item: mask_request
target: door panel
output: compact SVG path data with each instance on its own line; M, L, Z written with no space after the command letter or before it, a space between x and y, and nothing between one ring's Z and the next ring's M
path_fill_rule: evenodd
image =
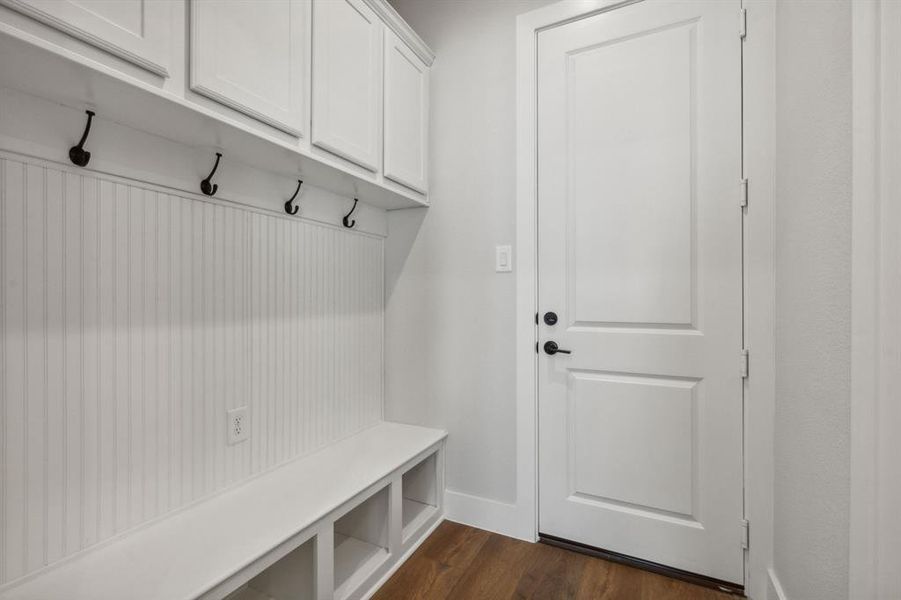
M318 146L372 171L377 171L380 161L381 135L382 25L375 13L361 0L315 0L314 6L313 101L313 143Z
M573 372L571 384L573 391L567 417L573 426L570 448L573 470L570 494L589 502L608 503L637 507L650 511L677 514L689 518L693 511L694 481L693 450L694 409L698 383L692 380L612 374L600 372Z
M421 193L426 193L427 181L428 82L429 73L428 68L393 32L385 31L385 64L384 173L386 177Z
M171 37L171 10L177 5L173 2L157 0L0 0L4 4L33 18L159 75L165 77L169 76L169 44Z
M299 137L307 136L310 48L311 6L309 0L193 0L191 7L191 89L272 126Z
M637 323L691 326L693 310L693 259L694 233L692 209L696 137L694 133L696 84L694 59L697 22L691 22L570 53L567 63L566 94L569 103L568 138L573 149L569 181L574 199L593 198L596 190L603 190L604 201L585 201L572 205L568 225L576 257L572 293L574 321L585 323ZM618 282L616 286L604 285L605 280Z
M540 325L541 342L553 340L573 354L539 355L539 422L540 532L734 583L743 581L742 518L742 386L739 363L742 340L740 165L740 41L735 27L739 1L643 1L540 32L538 38L538 95L539 309L559 313L556 326Z

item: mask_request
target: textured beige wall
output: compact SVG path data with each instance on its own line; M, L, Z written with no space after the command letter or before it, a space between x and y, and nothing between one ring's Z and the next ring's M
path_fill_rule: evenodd
M849 0L780 0L777 9L776 64L776 391L774 530L775 570L790 600L843 600L848 598L848 573L850 390L851 95L851 9Z

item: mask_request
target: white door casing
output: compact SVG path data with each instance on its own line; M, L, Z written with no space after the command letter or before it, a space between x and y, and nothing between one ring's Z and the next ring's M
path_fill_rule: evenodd
M313 75L312 140L315 145L369 170L375 172L379 169L381 144L381 122L382 38L384 27L372 9L362 0L315 0L313 6L314 20Z
M177 5L173 2L154 0L0 0L4 4L37 20L163 77L169 77L169 46L171 31L171 10Z
M308 108L311 43L311 0L271 0L264 2L249 0L193 0L191 4L191 89L256 119L298 137L307 137L309 118Z
M661 2L645 0L538 33L538 267L539 311L558 313L557 325L539 325L540 345L551 339L573 354L539 355L539 528L540 532L733 583L743 583L742 514L742 383L739 362L742 348L741 133L740 39L737 34L738 0Z
M901 100L901 82L896 74L901 66L901 40L897 33L901 17L901 5L892 1L858 2L852 6L853 38L853 210L852 255L851 464L849 597L859 600L877 600L896 597L901 586L901 573L896 566L901 562L901 518L897 509L901 500L901 481L896 461L901 451L901 439L897 434L901 421L901 352L898 345L901 338L901 273L898 268L901 251L901 207L897 195L901 179L895 166L901 158L901 119L896 108Z

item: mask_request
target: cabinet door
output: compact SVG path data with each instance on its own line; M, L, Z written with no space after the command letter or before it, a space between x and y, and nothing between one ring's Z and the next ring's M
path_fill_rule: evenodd
M306 137L307 103L311 9L309 0L193 0L191 4L191 89L214 100L279 129L300 137Z
M428 78L430 69L395 35L389 31L386 35L385 51L384 136L384 173L385 177L422 193L426 193L427 185Z
M166 78L169 74L169 45L171 33L171 11L176 3L157 0L0 0L4 4L35 19Z
M314 144L372 171L378 170L381 141L381 40L383 25L373 11L361 0L316 0L314 4L313 99L313 126L312 139Z

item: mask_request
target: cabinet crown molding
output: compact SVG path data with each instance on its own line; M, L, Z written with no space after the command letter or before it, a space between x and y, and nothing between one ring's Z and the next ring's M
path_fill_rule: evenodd
M436 56L432 50L386 0L382 0L363 0L397 36L406 43L409 47L428 67L432 66Z

